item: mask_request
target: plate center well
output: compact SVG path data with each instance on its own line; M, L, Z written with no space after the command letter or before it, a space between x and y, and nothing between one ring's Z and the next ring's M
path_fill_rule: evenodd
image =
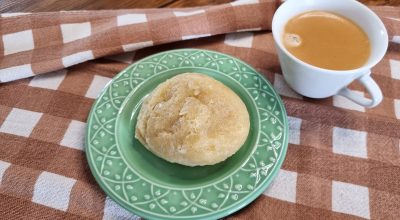
M186 68L182 69L167 71L147 79L128 95L121 108L117 118L116 127L116 139L118 148L122 156L130 168L136 173L154 183L169 186L187 188L194 187L215 182L229 175L243 165L252 153L256 146L258 133L259 129L257 108L251 98L243 87L237 82L226 75L215 71L192 68ZM251 128L245 144L232 156L226 160L215 165L207 166L190 167L172 163L160 158L149 151L135 138L135 128L139 111L144 98L159 84L174 76L186 72L195 72L208 75L221 82L233 90L242 99L246 106L250 115Z

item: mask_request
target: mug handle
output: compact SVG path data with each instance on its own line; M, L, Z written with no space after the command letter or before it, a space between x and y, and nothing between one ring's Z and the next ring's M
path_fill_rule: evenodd
M338 94L339 95L343 96L352 101L358 104L367 108L371 108L376 106L381 102L383 98L381 90L377 84L372 78L370 75L371 71L369 73L364 75L359 78L358 79L359 82L366 88L372 99L369 99L359 95L354 92L346 87L340 90Z

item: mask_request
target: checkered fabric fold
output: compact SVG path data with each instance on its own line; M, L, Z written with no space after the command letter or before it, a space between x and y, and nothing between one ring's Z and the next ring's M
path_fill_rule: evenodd
M400 7L372 7L387 27L390 37L389 49L385 57L372 71L372 76L381 87L384 97L383 102L376 108L366 109L339 96L321 100L314 100L299 96L288 87L283 79L270 29L272 15L276 7L275 0L237 2L223 5L185 9L165 9L57 12L19 15L13 14L2 15L0 21L0 78L1 82L12 81L0 85L0 219L134 219L138 218L113 202L98 186L91 174L85 156L83 143L87 117L95 98L112 77L133 62L156 52L179 48L200 48L214 50L235 56L249 63L267 78L282 97L288 113L290 133L287 156L281 170L269 188L255 202L227 219L360 219L399 219L400 213ZM361 85L351 83L350 88L361 94L366 94Z
M242 1L211 7L202 7L183 9L146 9L116 10L61 12L54 12L30 14L3 14L0 19L2 40L0 44L0 82L6 82L66 68L86 61L114 54L133 51L150 46L185 40L232 32L238 32L254 30L270 29L272 16L277 4L274 0L261 1Z

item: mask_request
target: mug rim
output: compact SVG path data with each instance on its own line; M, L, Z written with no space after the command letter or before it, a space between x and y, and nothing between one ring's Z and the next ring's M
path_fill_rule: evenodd
M281 4L275 12L273 16L272 23L272 32L275 43L285 54L295 61L305 66L318 71L323 71L332 73L337 74L345 74L352 73L360 71L364 71L370 69L374 66L379 62L380 62L386 53L388 47L389 41L389 37L385 26L382 21L373 11L363 4L355 0L341 0L342 1L346 1L355 5L358 9L363 10L368 13L368 16L372 16L373 18L378 24L382 29L384 31L383 36L384 34L385 43L384 41L385 48L382 53L377 56L374 60L367 63L360 67L355 69L343 70L337 70L327 69L315 66L305 62L295 56L288 51L283 45L281 38L280 33L276 33L275 29L277 28L277 16L284 8L286 4L287 6L290 2L294 2L294 0L287 0ZM299 13L300 14L311 10L305 10ZM300 4L300 1L295 1ZM359 22L353 21L357 24ZM313 0L316 1L322 1L320 0ZM332 2L336 2L340 0L338 0Z

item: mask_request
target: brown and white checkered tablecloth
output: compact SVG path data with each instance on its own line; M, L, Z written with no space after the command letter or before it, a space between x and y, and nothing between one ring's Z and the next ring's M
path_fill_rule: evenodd
M376 108L366 109L338 96L321 100L314 100L302 97L292 91L284 82L279 65L270 30L272 15L278 5L274 0L251 0L216 6L185 9L158 9L58 12L30 14L2 14L0 20L0 82L9 82L0 84L0 219L134 219L138 217L124 210L107 197L94 181L86 161L83 142L87 116L93 102L101 90L115 75L134 61L156 52L177 48L193 47L220 51L237 57L249 63L265 76L282 96L289 116L290 132L289 146L286 159L280 172L270 187L254 202L246 208L227 218L234 219L316 219L337 218L400 219L400 7L372 7L387 26L391 41L386 56L373 70L373 77L381 87L384 95L383 102ZM351 88L365 93L360 85L353 84Z

